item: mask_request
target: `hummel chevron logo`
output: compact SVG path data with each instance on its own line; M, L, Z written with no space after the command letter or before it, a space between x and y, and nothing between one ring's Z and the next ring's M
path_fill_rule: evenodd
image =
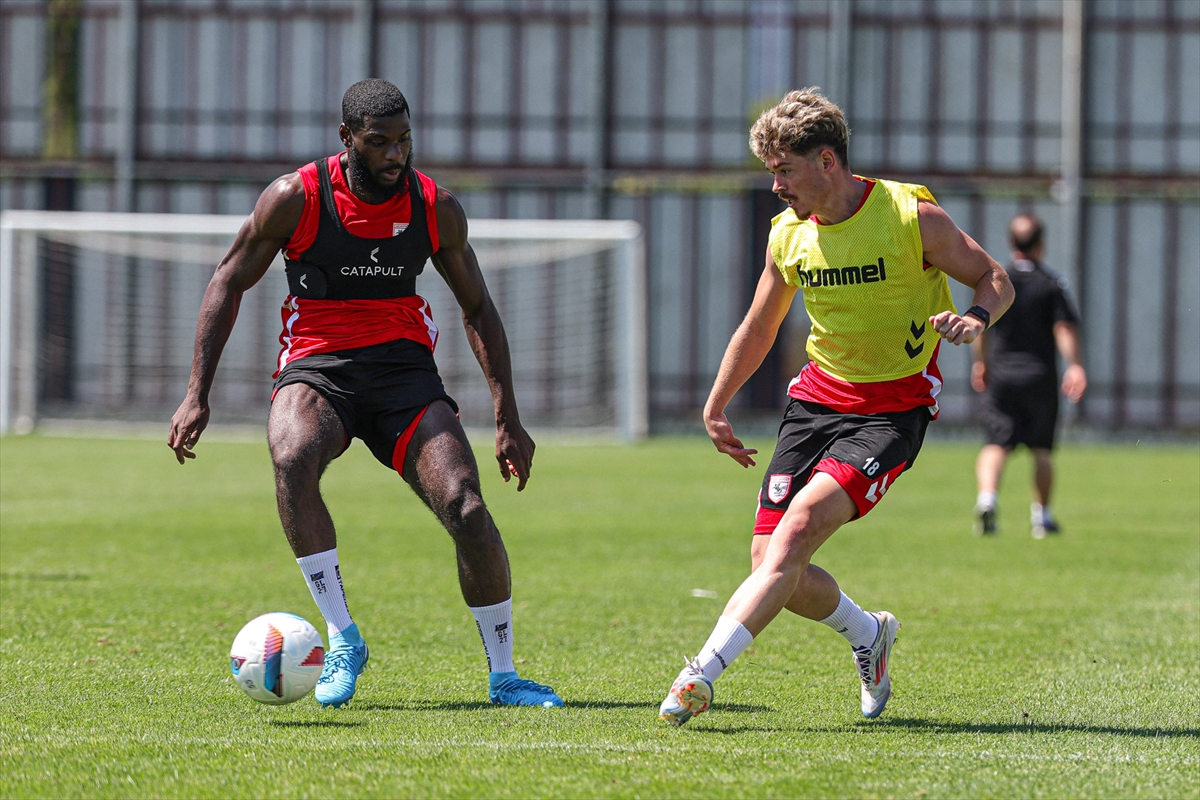
M925 332L926 326L924 322L919 328L914 320L909 327L914 340L918 340L916 344L906 341L905 344L905 349L910 359L914 358L922 352L924 347L924 343L919 341Z
M877 502L886 493L888 486L889 476L885 475L881 481L873 482L869 487L865 495L866 499L873 504Z

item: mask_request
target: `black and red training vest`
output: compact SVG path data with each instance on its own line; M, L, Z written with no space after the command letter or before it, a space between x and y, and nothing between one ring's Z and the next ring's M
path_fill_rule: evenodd
M363 238L347 232L339 217L326 160L318 159L314 164L318 177L320 198L318 231L312 245L295 260L284 259L290 295L305 299L332 300L388 299L416 296L416 280L434 249L428 230L426 205L420 179L411 171L407 178L411 210L411 221L393 236L382 238Z

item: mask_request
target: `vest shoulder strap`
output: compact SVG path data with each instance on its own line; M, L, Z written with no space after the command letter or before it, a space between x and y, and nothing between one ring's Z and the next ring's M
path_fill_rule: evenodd
M327 165L327 159L322 158L314 162L317 168L319 188L324 214L329 217L338 230L344 233L345 229L341 222L334 197L332 184Z

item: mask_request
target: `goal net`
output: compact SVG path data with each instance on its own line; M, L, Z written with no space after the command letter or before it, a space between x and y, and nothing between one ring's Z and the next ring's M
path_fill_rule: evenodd
M206 286L244 218L240 216L7 211L0 215L0 433L26 433L41 425L102 421L160 423L165 426L187 390L199 306ZM469 236L509 338L517 403L525 427L640 438L647 432L646 316L643 242L638 224L624 221L473 220ZM233 333L223 353L210 398L213 424L265 424L282 325L280 310L288 291L280 256L260 283L244 295ZM460 405L464 426L493 427L494 411L486 381L468 345L454 297L430 263L416 287L430 303L440 334L435 358L447 389Z

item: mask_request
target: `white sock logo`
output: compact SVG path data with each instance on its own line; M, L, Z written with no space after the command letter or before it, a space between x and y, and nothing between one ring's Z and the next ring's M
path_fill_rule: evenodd
M326 588L324 580L324 572L323 570L310 575L310 579L316 589L318 594L323 594L326 592Z

